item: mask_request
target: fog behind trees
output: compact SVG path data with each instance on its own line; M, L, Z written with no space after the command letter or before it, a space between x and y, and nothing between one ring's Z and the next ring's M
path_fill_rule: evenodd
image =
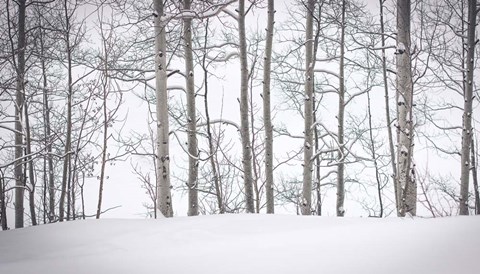
M412 216L439 217L480 213L480 201L477 178L478 153L478 36L479 6L475 0L409 1L327 1L317 0L263 1L129 0L115 1L75 0L53 1L7 0L1 3L0 26L0 208L2 229L87 218L100 218L117 210L152 217L228 213L290 213L306 215L365 216L375 217Z

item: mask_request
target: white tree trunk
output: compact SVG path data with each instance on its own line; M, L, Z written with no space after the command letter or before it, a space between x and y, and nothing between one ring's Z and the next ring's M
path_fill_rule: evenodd
M271 62L274 26L274 16L275 12L274 5L274 0L268 0L268 16L265 53L264 62L263 99L264 124L265 130L265 165L266 181L265 185L266 189L267 213L274 213L274 194L273 171L273 129L271 117L270 89L271 77Z
M459 205L460 215L469 215L468 201L470 168L471 168L470 146L472 142L473 128L472 129L473 97L474 55L475 49L475 38L476 16L477 13L476 0L468 0L468 19L467 42L466 44L467 48L467 54L465 62L466 66L466 80L464 94L464 104L462 134L461 163L461 175L460 206Z
M313 14L315 7L316 0L308 0L306 14L306 21L305 62L306 67L305 80L305 84L304 125L304 152L303 175L303 182L301 206L301 211L302 215L311 215L312 186L312 159L314 147L313 144L313 133L312 129L313 119L313 100L314 78L314 71L313 64L314 66L313 45Z
M169 144L168 100L167 87L167 73L166 50L166 22L161 20L164 13L164 5L163 0L154 0L155 17L154 21L155 37L155 54L156 104L157 126L157 202L158 210L165 217L173 217L172 201L170 185L170 167Z
M345 44L345 11L346 9L345 4L345 0L343 0L342 3L341 28L340 47L340 60L339 83L339 96L338 123L338 133L339 153L338 157L340 161L337 167L337 191L336 212L338 217L343 217L345 212L344 206L345 194L345 188L344 171L345 167L344 160L344 123L345 103L344 66Z
M410 47L411 43L410 34L410 0L397 1L397 45L396 56L397 78L396 82L397 88L397 113L398 117L397 134L398 138L397 157L397 165L398 163L397 175L398 195L397 199L400 203L400 208L397 208L399 216L405 216L407 213L411 215L416 215L416 192L417 192L414 172L413 157L413 140L414 132L412 107L413 103L413 87L411 67L411 54Z
M251 145L249 133L249 119L248 115L249 111L248 102L248 71L247 50L245 28L245 0L239 0L238 17L239 39L241 74L240 108L241 124L242 154L242 159L244 175L244 186L246 206L246 213L255 213L254 205L253 190L252 165L252 158Z
M186 73L187 79L186 78L187 104L187 126L188 142L189 164L189 172L187 186L188 184L188 216L195 216L199 214L198 203L197 176L198 178L198 153L196 127L196 111L195 96L194 73L192 39L191 18L184 18L184 32L183 36L184 38L185 64ZM184 10L190 10L191 6L191 0L184 0Z

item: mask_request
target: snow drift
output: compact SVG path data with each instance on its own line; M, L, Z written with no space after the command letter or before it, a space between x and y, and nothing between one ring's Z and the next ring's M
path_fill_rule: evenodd
M308 217L283 215L218 215L216 216L182 217L153 220L133 220L113 219L74 221L0 232L0 273L63 273L223 273L261 274L270 273L366 273L420 273L451 274L456 273L469 274L480 273L480 267L476 259L480 253L480 218L475 216L434 219L392 219Z

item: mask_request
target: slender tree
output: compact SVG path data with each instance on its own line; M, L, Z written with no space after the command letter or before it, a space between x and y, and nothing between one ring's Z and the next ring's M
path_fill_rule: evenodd
M16 73L16 91L15 114L15 159L16 159L14 171L15 183L15 228L22 228L24 225L24 195L25 177L23 169L23 161L22 159L24 155L23 150L23 128L22 121L25 96L25 63L26 35L25 20L26 22L26 0L21 0L17 2L18 4L17 47L16 52L17 52ZM8 9L8 3L11 1L7 1L7 11Z
M0 170L0 221L2 229L2 230L6 230L8 229L6 207L6 195L5 188L6 186L4 178L4 174L2 170Z
M474 62L475 46L478 41L475 40L475 33L478 9L476 0L468 0L468 23L466 47L467 49L467 54L465 62L466 64L466 82L464 85L464 98L462 134L461 161L461 178L460 183L461 187L460 194L460 215L468 215L469 213L468 202L471 164L470 149L472 142L473 129L472 124L473 104L474 94L473 96L474 68Z
M6 230L8 229L7 212L7 205L8 201L7 190L6 192L7 185L4 172L0 167L0 223L2 230Z
M50 121L51 111L48 88L47 69L45 43L45 35L46 31L43 27L43 18L41 15L41 10L38 8L39 28L39 36L40 56L41 54L40 62L42 77L43 118L44 132L44 139L46 151L47 152L44 158L45 164L45 173L44 179L48 184L48 218L49 222L53 222L55 218L55 191L54 168L52 152L52 145L53 139L51 136L51 126Z
M238 15L239 44L240 54L240 70L241 74L240 101L241 129L242 151L243 174L246 208L246 213L254 213L255 211L254 205L253 188L252 165L252 154L251 149L249 117L248 116L249 112L248 101L249 103L248 94L248 71L247 48L245 24L246 9L245 8L245 0L239 0Z
M71 40L71 19L74 13L69 8L69 4L68 0L64 0L63 7L65 24L64 35L64 40L66 48L67 74L67 94L66 135L62 178L59 211L59 221L62 222L65 218L65 201L69 185L71 173L71 154L72 132L72 111L73 89L73 82L72 69L73 71L72 54L73 50Z
M315 0L308 0L306 8L306 25L305 48L305 83L304 120L305 118L304 127L304 141L303 180L301 211L302 215L311 215L312 191L312 159L314 147L313 146L313 134L312 130L313 120L313 104L314 74L313 37L313 14L316 2Z
M394 179L394 189L396 205L398 209L399 201L397 200L398 196L398 186L395 182L396 174L396 164L394 143L392 129L392 120L390 114L389 90L388 83L387 71L386 52L385 45L386 47L386 41L384 11L384 4L386 0L379 0L380 8L379 7L380 19L381 50L382 70L382 75L384 91L385 109L385 113L387 129L389 150L390 154L390 161L392 168L392 176Z
M105 27L101 17L99 20L100 34L101 38L103 55L103 66L104 70L102 74L101 85L102 112L103 120L103 131L101 151L101 162L99 182L98 198L96 215L96 219L99 219L102 212L103 191L104 187L107 159L107 154L109 134L108 132L109 128L110 120L107 106L108 96L110 92L110 80L108 71L110 67L108 67L110 59L110 45L112 42L112 31L111 29L108 35L105 32ZM100 10L101 14L99 16L103 17L104 13L103 6Z
M273 129L271 115L271 96L270 92L271 76L270 78L271 70L271 64L272 50L274 26L274 14L275 16L274 0L268 0L268 17L266 33L266 41L264 63L263 90L263 103L265 138L265 167L266 181L265 185L266 189L267 213L274 213L274 197L273 166Z
M316 206L315 211L316 215L321 216L322 214L322 204L321 181L321 169L320 144L322 142L319 128L316 126L314 126L313 130L314 134L315 154L315 182L316 202ZM322 26L321 28L322 20L322 12L325 2L320 2L319 4L317 16L316 21L316 31L314 39L314 45L313 56L315 56L314 64L316 64L316 60L317 54L319 50L319 42ZM316 125L319 119L319 117L317 117L317 113L320 113L318 107L320 102L317 98L315 91L314 92L313 101L312 105L313 109L313 121L314 125Z
M219 174L220 170L218 163L217 149L215 147L214 141L214 137L212 132L212 128L208 101L209 97L209 77L207 57L208 47L207 43L209 39L209 31L210 19L206 18L205 31L203 49L203 55L201 59L201 64L203 72L204 98L205 120L208 145L208 152L211 156L209 158L213 180L214 187L218 210L221 215L226 212L223 194L222 178Z
M338 88L339 99L338 104L339 104L337 117L338 121L338 133L339 153L338 158L340 160L337 166L337 195L336 210L337 216L343 217L345 212L344 206L345 194L345 165L344 160L345 162L344 137L344 127L345 105L345 62L345 31L346 25L345 21L346 5L346 0L343 0L341 8L340 45L339 79L339 90Z
M473 138L472 137L471 150L471 158L472 172L475 201L475 213L476 215L480 215L480 197L478 181L477 168L477 160L475 147Z
M24 128L25 132L25 153L26 155L25 170L28 171L28 180L30 184L28 188L27 188L29 196L29 205L31 222L33 226L37 225L36 211L35 204L35 193L36 187L34 165L34 161L32 155L32 142L31 131L32 131L30 122L29 111L29 105L26 99L24 103L25 124Z
M156 101L157 129L157 189L157 203L158 209L163 216L172 218L173 214L172 201L170 185L170 166L169 143L168 101L167 86L167 63L166 54L167 50L166 39L166 21L162 20L164 13L164 0L154 0L154 5L155 57Z
M396 57L397 77L396 81L397 95L397 117L398 121L397 130L398 141L397 154L397 162L398 166L396 182L400 191L396 192L400 196L396 199L400 202L400 207L398 211L399 216L405 216L407 213L411 215L416 215L416 186L413 160L413 138L414 134L413 117L413 88L412 75L411 52L410 23L411 5L409 0L397 1L397 34Z
M186 82L187 102L187 128L188 142L189 168L188 181L187 183L189 196L188 203L188 216L195 216L199 214L198 203L198 191L197 187L198 167L198 150L196 128L197 117L196 116L195 92L194 71L193 59L192 38L192 19L189 17L184 17L184 28L183 37L185 57ZM191 0L184 0L184 10L189 11L191 8Z

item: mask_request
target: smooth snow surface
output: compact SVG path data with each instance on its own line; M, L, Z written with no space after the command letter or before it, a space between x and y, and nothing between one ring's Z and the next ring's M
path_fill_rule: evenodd
M179 273L240 273L244 274L289 273L362 274L387 273L480 274L480 265L477 258L480 253L480 217L457 217L437 219L392 219L308 217L281 215L218 215L216 216L182 217L154 220L127 220L109 219L66 222L22 229L0 232L0 274L50 273L55 274L82 273L160 273L164 274Z

